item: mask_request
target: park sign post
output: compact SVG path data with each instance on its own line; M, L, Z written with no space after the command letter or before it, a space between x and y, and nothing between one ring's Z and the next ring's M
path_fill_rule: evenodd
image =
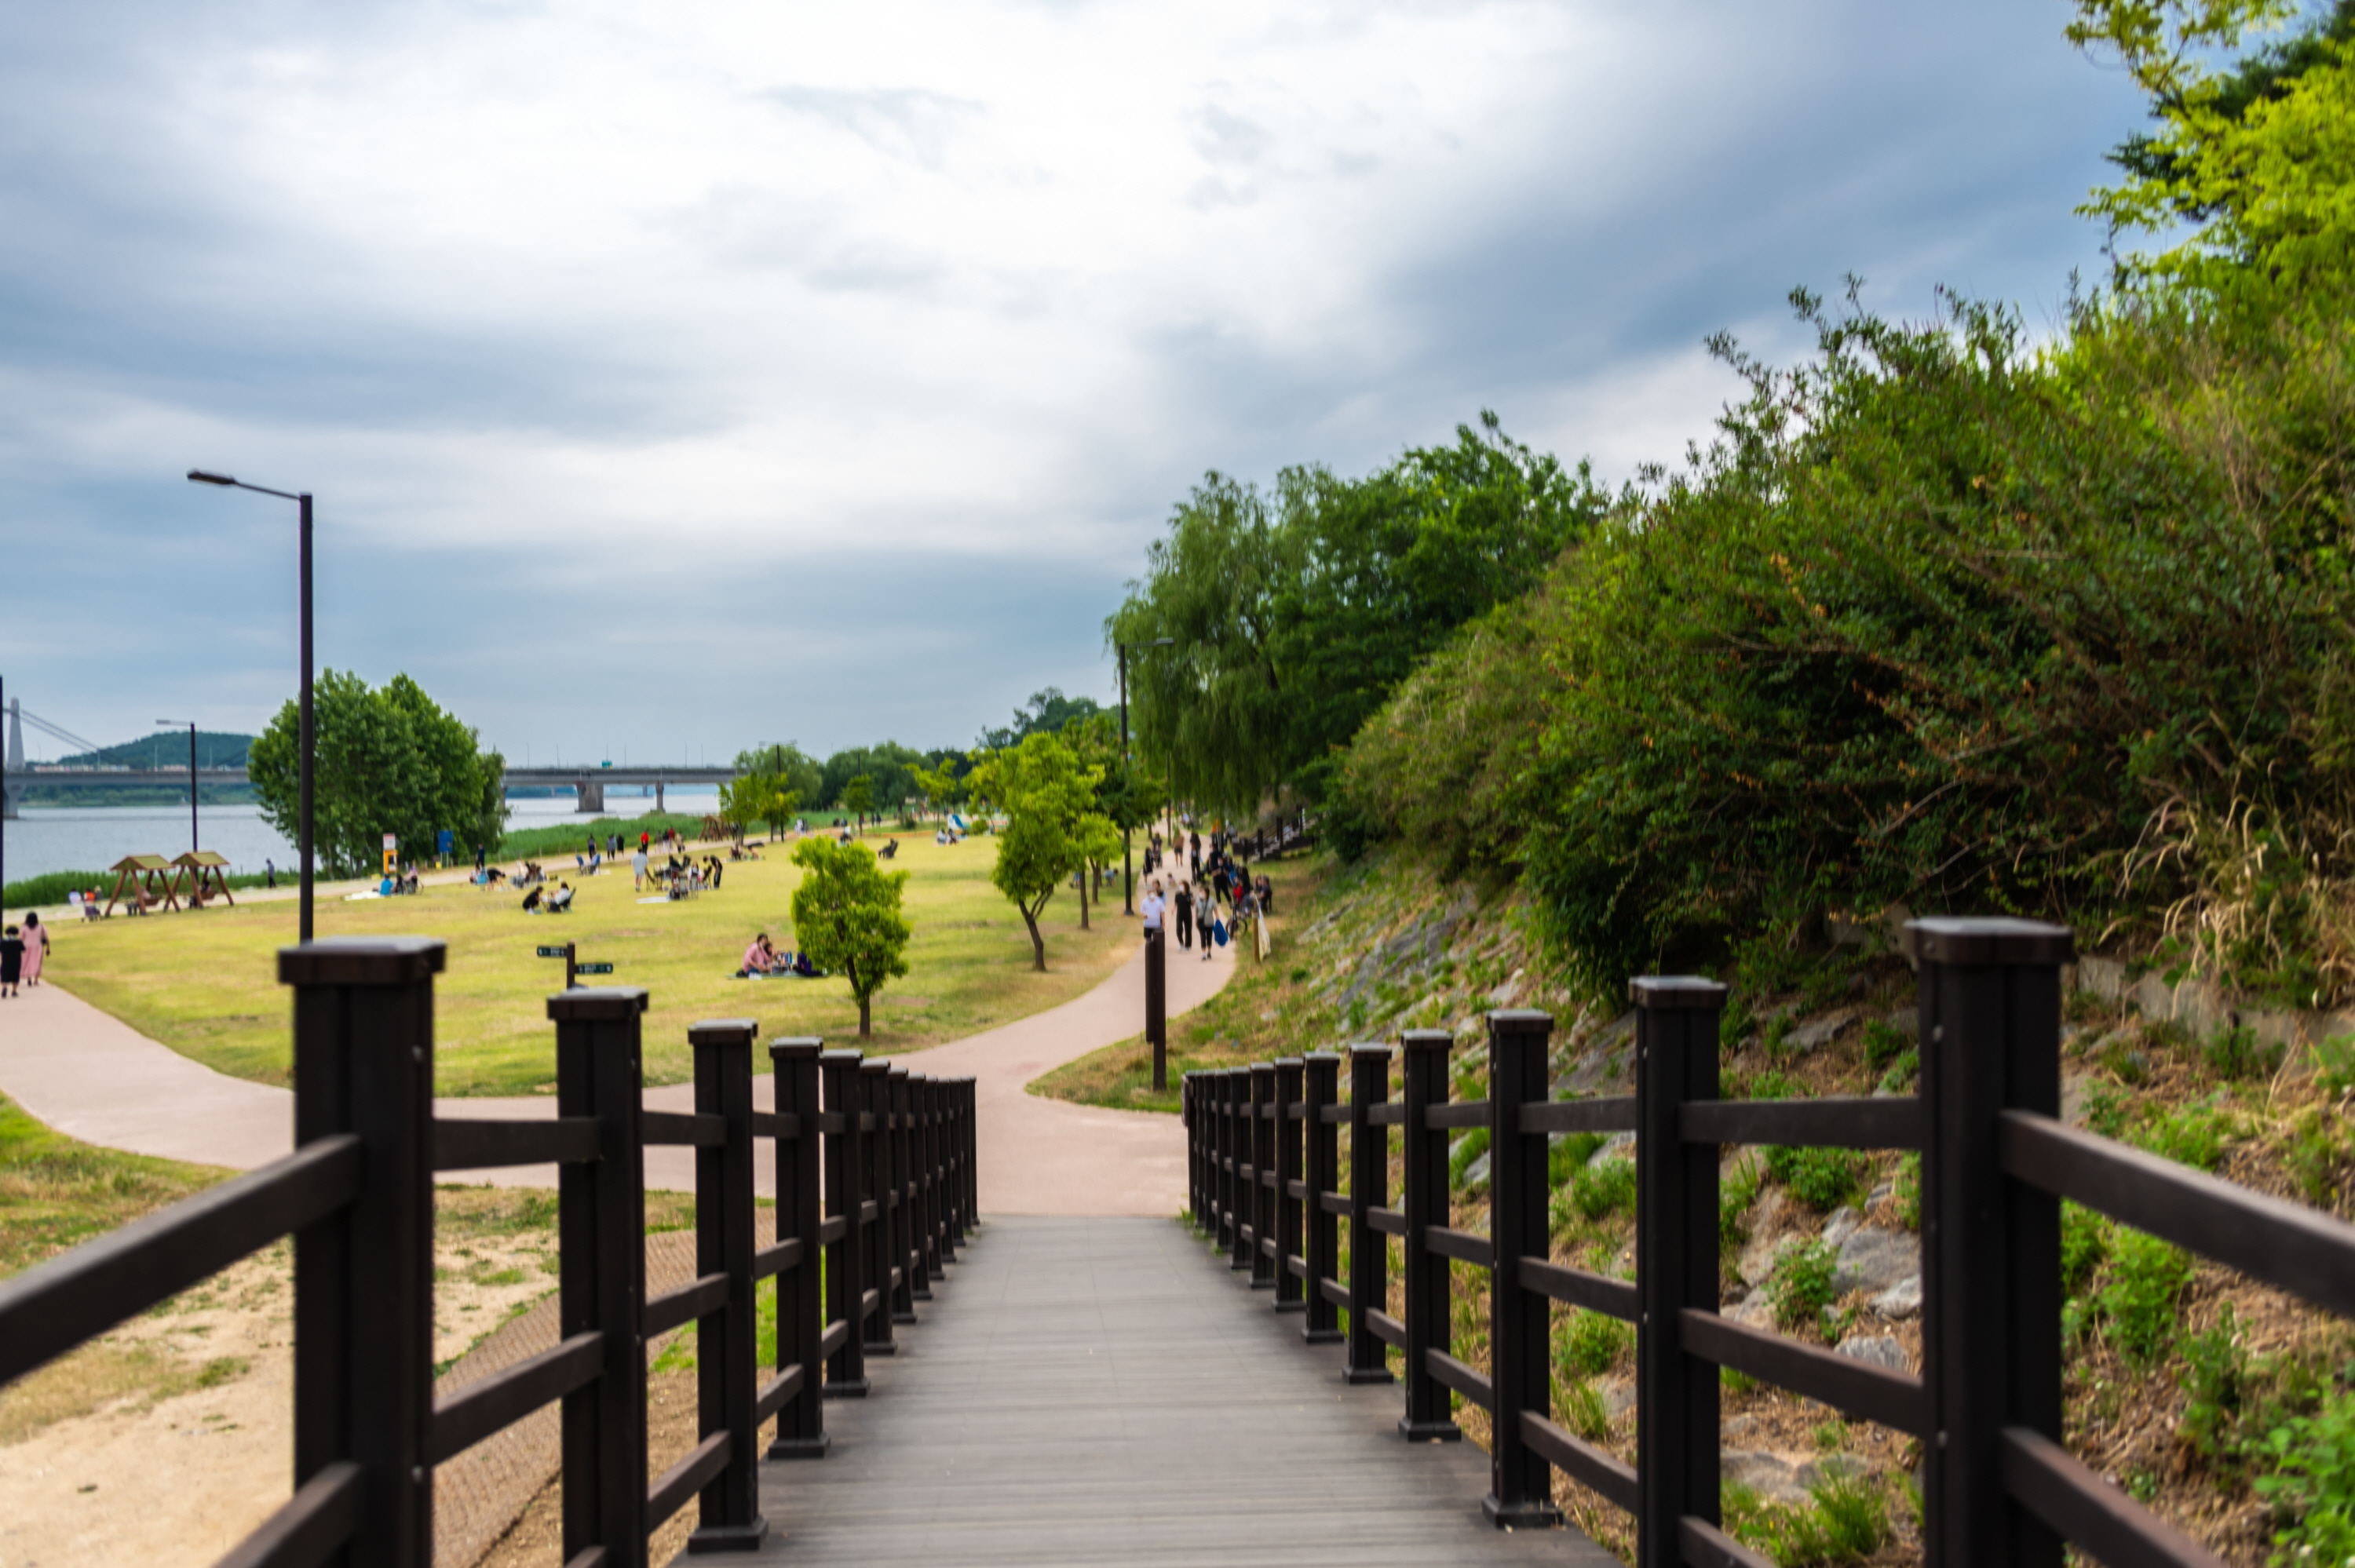
M396 874L398 839L396 834L389 832L383 835L383 875L389 877Z
M536 957L551 959L560 958L566 961L566 991L576 989L579 975L611 975L615 966L610 961L581 962L577 959L577 943L568 942L559 946L545 945L537 947Z

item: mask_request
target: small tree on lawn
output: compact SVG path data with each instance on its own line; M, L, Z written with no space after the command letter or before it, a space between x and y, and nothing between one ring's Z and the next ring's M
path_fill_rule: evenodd
M1094 791L1101 770L1082 766L1071 748L1053 733L1033 732L1018 746L987 755L967 777L966 785L975 799L988 800L1007 816L991 880L1020 910L1032 942L1035 970L1046 970L1046 949L1038 918L1066 876L1083 866L1085 859L1084 822L1092 814Z
M853 777L845 783L842 792L841 805L854 812L859 828L863 829L866 815L874 806L874 789L872 779L868 775L861 774Z
M801 840L792 857L805 874L791 900L797 942L816 967L845 975L859 1008L859 1037L870 1037L871 998L889 979L908 973L904 954L911 928L901 912L902 892L910 873L881 871L872 851L858 843L843 844L825 836Z

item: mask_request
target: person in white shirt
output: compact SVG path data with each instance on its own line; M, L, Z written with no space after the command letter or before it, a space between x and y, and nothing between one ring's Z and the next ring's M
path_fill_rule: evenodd
M1144 929L1149 938L1157 938L1162 930L1166 904L1157 881L1150 885L1140 907Z

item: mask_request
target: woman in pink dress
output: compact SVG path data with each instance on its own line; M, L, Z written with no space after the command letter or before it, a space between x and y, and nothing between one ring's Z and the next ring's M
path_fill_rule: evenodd
M23 935L25 951L22 962L22 983L27 987L37 984L49 943L47 927L41 925L37 914L27 912Z

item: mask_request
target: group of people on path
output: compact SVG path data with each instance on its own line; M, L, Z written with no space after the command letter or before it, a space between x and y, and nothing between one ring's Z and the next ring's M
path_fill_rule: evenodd
M15 998L20 986L37 985L49 948L48 929L42 925L37 913L27 912L23 927L9 924L0 935L0 999Z
M1173 875L1174 891L1167 892L1157 873L1166 859L1159 833L1151 834L1146 852L1146 894L1141 908L1146 932L1156 935L1173 924L1179 947L1191 950L1198 929L1201 936L1201 958L1208 962L1215 947L1226 945L1231 933L1245 930L1272 906L1273 887L1264 874L1253 881L1228 853L1226 835L1214 832L1207 861L1199 830L1178 837L1187 854L1186 875Z

